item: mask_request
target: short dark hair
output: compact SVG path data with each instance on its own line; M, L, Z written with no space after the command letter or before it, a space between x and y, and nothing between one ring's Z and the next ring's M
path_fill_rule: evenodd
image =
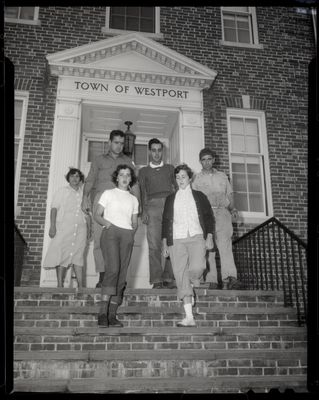
M125 135L123 131L119 130L112 130L110 133L110 138L109 136L110 141L114 141L113 140L115 136L125 137Z
M190 179L193 177L193 172L189 166L187 164L183 163L184 164L181 164L176 167L175 166L174 172L175 178L177 174L182 170L186 171Z
M152 144L160 144L162 149L163 149L163 144L160 140L156 138L152 138L148 143L148 149L151 150L151 149Z
M137 181L137 178L133 168L128 165L124 164L119 164L116 169L112 174L112 182L117 186L118 186L117 179L120 171L124 169L129 169L130 171L131 177L131 181L129 185L130 187L134 185Z
M199 160L201 160L205 155L209 155L214 158L216 158L216 156L215 152L210 149L211 148L206 147L202 149L199 154Z
M75 175L77 172L80 178L80 181L84 182L84 175L79 169L71 167L69 167L69 171L65 176L66 179L69 183L69 179L71 175Z

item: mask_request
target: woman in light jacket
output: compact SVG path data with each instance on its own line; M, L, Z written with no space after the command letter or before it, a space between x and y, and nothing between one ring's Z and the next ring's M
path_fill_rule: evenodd
M176 167L174 172L178 187L177 192L168 196L166 200L163 213L162 226L163 256L171 259L174 275L176 279L178 297L183 301L186 317L176 325L181 327L192 326L196 326L193 315L192 308L195 302L195 295L193 287L198 287L200 284L200 279L206 267L206 262L205 258L206 250L213 249L213 235L215 222L212 209L206 195L199 191L192 190L190 183L193 174L191 170L185 163Z

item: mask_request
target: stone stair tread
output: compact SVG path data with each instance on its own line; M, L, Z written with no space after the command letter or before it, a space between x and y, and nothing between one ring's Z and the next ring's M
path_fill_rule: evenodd
M71 350L67 351L63 350L59 351L18 351L14 352L14 359L17 360L89 360L154 360L178 360L189 359L206 360L229 359L250 359L256 357L260 359L284 359L299 358L306 361L307 355L304 350L286 349L229 349L226 351L223 349L202 350L185 349L181 350L137 350L133 351L121 350L95 351L93 350L89 351Z
M307 379L303 374L298 376L285 376L284 379L280 376L249 376L198 378L189 377L179 378L144 378L114 378L66 379L55 380L43 379L16 380L14 386L14 392L50 392L81 393L116 392L121 393L144 392L155 393L164 392L168 393L171 391L182 393L203 392L209 393L221 390L242 392L246 392L250 390L265 392L265 388L272 389L277 389L282 392L288 388L294 389L296 391L306 391Z
M203 307L195 307L193 309L195 313L209 313L213 314L226 313L224 312L235 314L258 314L262 313L273 314L278 314L297 313L292 307L282 307L282 306L266 308L258 307L239 307L225 306ZM89 313L87 314L97 313L99 309L99 305L87 306L47 306L18 306L14 308L16 313L20 312L43 313L47 312L52 313L56 312L61 313L77 313L82 314ZM171 314L174 313L180 314L185 312L181 304L177 306L168 307L162 306L158 307L152 306L147 307L143 306L120 306L118 309L118 314L136 314L159 313Z
M82 288L80 291L75 288L55 288L49 287L27 286L20 286L18 287L14 287L14 294L23 293L41 293L45 294L50 293L72 294L76 293L91 294L100 294L100 289L92 288ZM203 294L211 294L226 295L239 294L244 295L250 297L255 297L256 295L260 295L268 297L278 296L283 297L283 292L279 290L234 290L219 290L204 288L197 288L195 289L198 293ZM163 295L172 294L176 294L176 289L154 289L142 288L138 289L128 288L125 291L124 296L133 294L136 295L154 295L165 294Z
M153 328L154 327L127 327L123 328L113 327L103 328L96 326L98 327L73 327L69 328L65 327L61 328L40 327L14 327L14 334L24 335L52 335L56 336L90 334L100 335L175 335L179 336L183 334L187 335L191 334L210 335L218 336L227 335L246 335L298 335L307 333L306 327L275 327L245 327L195 327L179 328L166 326Z

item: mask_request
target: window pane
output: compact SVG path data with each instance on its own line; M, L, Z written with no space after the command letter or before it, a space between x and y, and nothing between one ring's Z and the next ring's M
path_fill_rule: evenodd
M250 207L250 211L253 212L262 212L264 211L263 204L262 195L260 194L250 194L249 197Z
M249 31L239 30L238 31L238 42L241 43L249 43L251 42L250 37L250 33Z
M17 141L16 140L14 147L14 171L16 171L16 166L18 157L19 147L19 143L21 142Z
M237 25L238 29L249 30L249 22L248 17L239 16L238 15L236 19L237 21Z
M233 182L233 190L237 192L245 192L247 191L246 186L246 179L245 174L239 174L235 173L237 174L233 174L232 178Z
M114 14L119 15L123 15L124 17L126 8L124 7L111 7L111 14L116 15Z
M259 175L254 175L248 174L248 189L250 193L252 192L261 193L262 191L261 176Z
M135 159L134 161L136 165L147 165L148 161L147 160L147 145L137 144L135 146Z
M247 172L250 173L260 174L260 165L258 164L247 164Z
M141 19L140 24L140 31L145 32L154 32L154 27L153 20L145 19Z
M232 142L231 145L232 151L237 152L244 152L245 150L245 145L244 136L240 136L239 135L235 136L232 136L231 141Z
M129 16L137 16L138 18L139 14L139 7L126 7L126 15Z
M223 10L231 11L236 12L247 12L249 11L249 7L223 7Z
M249 118L245 119L245 127L246 133L250 135L255 135L256 137L259 133L258 128L258 120L256 119L247 119Z
M257 137L247 136L246 139L246 152L253 153L258 153L260 152L259 145L259 138Z
M241 211L248 211L248 203L247 194L243 193L234 193L234 203L236 208Z
M5 7L5 17L10 18L18 18L19 16L19 7Z
M141 17L146 17L151 18L153 19L154 17L155 7L141 7Z
M225 41L237 42L236 37L236 30L233 29L225 28Z
M14 131L15 137L19 137L20 135L20 130L22 113L23 101L21 100L15 100L14 119Z
M234 29L236 28L235 21L235 17L233 16L228 15L224 15L224 26L228 28L234 28Z
M88 158L87 161L90 162L92 162L94 158L106 152L108 146L108 142L96 141L89 140Z
M241 118L231 118L230 121L231 134L237 134L242 135L244 134L244 130L243 119Z
M21 7L20 15L20 19L22 19L33 20L34 18L35 7Z
M129 17L128 16L127 21L126 29L130 30L139 31L139 19L134 17Z
M125 29L125 17L117 16L115 16L115 15L111 17L110 26L111 28L116 29Z
M245 165L240 163L232 163L232 171L235 172L245 172Z

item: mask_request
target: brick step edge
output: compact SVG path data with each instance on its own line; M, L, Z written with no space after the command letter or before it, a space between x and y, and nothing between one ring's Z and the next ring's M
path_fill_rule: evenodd
M220 392L237 393L246 393L250 390L257 392L268 392L272 389L276 389L282 392L288 389L292 389L297 392L307 392L307 380L306 376L284 376L280 377L276 376L265 377L255 376L247 377L228 377L194 378L189 377L181 378L127 378L79 379L61 380L39 379L19 380L15 380L14 385L14 392L53 392L76 393L166 393L174 392L177 393L216 393Z
M225 351L225 349L219 350L184 350L137 350L133 351L119 350L97 351L99 350L83 351L73 350L63 351L18 351L14 352L14 361L47 360L47 361L60 360L64 360L68 361L75 360L95 361L104 360L183 360L187 359L198 360L242 359L248 359L257 358L262 360L295 359L299 359L305 363L307 359L307 353L305 350L277 349L252 349L254 350L245 349L241 350L233 349Z
M194 313L221 314L227 313L228 314L296 314L296 310L291 307L283 307L281 306L268 308L260 307L234 307L230 306L204 307L196 307L192 308ZM66 313L83 314L96 314L99 310L99 305L93 306L40 306L36 307L32 306L16 306L14 312L17 313L30 313L34 314L43 313L58 313L62 314ZM170 314L174 313L179 314L184 314L184 309L182 305L179 306L165 307L126 306L119 306L117 313L120 314L159 314L157 313L166 314Z
M91 288L83 288L79 290L75 288L66 288L30 286L20 286L18 287L14 287L14 293L31 293L29 294L41 293L46 294L51 293L72 294L77 293L96 294L100 294L101 289ZM269 297L278 296L283 299L283 291L279 290L225 290L227 289L220 290L210 289L203 287L204 288L195 288L195 292L202 294L209 294L224 295L226 296L231 295L258 296L264 296ZM159 295L176 294L176 289L156 289L140 288L136 289L132 288L127 288L124 293L124 297L131 295Z
M167 327L158 327L154 328L150 327L125 327L125 329L113 327L104 328L98 327L76 327L64 328L30 327L14 327L14 335L32 335L36 336L49 335L55 336L76 335L97 335L110 336L114 335L119 336L136 335L134 336L163 335L167 336L170 335L209 335L213 336L236 335L249 335L256 336L260 335L281 336L281 335L294 336L306 335L307 331L306 327L275 327L244 327L189 327L185 328Z

